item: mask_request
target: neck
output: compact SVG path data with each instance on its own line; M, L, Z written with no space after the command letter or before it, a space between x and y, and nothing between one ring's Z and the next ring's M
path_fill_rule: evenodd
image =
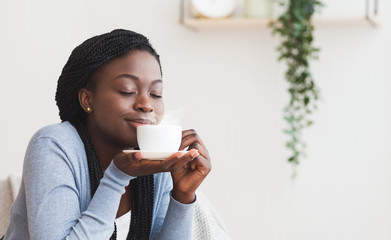
M123 149L113 144L113 141L111 141L101 134L94 126L94 125L87 121L87 131L90 137L91 141L96 153L103 172L107 169L113 159L118 153L122 152Z

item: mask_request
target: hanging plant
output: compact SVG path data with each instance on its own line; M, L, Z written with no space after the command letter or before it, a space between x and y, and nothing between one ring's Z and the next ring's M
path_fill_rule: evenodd
M290 99L289 103L284 110L284 118L288 124L288 128L283 131L291 137L285 145L292 151L288 161L297 165L304 154L305 144L302 138L302 129L313 125L310 116L317 107L317 102L319 93L310 71L309 62L310 59L316 59L319 48L313 47L313 32L314 28L311 19L316 9L324 5L320 1L310 0L291 0L280 2L280 5L286 7L286 11L276 20L271 22L269 25L272 29L273 34L277 34L281 37L282 41L277 49L280 54L278 60L286 62L288 70L285 73L285 77L289 85L288 91L290 95Z

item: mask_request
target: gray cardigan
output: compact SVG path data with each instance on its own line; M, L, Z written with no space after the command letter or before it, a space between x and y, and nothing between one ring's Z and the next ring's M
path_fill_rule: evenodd
M24 163L22 182L18 195L11 209L11 216L5 239L37 239L41 240L70 239L92 239L97 240L101 239L108 240L113 233L114 223L121 196L125 192L125 188L133 177L121 172L112 162L107 169L93 198L90 198L90 188L88 168L84 146L75 128L68 122L48 126L40 130L32 137L27 150ZM169 195L172 188L172 181L169 173L154 174L155 186L155 195L151 234L151 239L191 239L191 232L194 204L180 204Z

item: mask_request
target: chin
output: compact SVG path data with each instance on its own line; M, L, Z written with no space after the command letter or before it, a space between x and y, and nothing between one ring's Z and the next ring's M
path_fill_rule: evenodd
M127 141L126 148L129 149L127 148L132 149L138 147L138 143L137 140L133 140L131 141Z
M116 139L118 140L117 144L120 148L124 150L127 149L131 150L132 149L138 146L137 137L135 135L131 134L129 135L124 135L121 137Z

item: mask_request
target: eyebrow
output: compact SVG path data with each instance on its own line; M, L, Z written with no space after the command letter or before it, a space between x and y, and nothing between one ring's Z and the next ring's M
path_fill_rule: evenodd
M118 76L113 79L114 80L118 79L119 78L128 78L134 80L138 82L140 81L139 77L136 76L131 74L122 74ZM158 83L158 82L162 83L163 81L160 79L155 79L157 80L153 80L152 83Z

